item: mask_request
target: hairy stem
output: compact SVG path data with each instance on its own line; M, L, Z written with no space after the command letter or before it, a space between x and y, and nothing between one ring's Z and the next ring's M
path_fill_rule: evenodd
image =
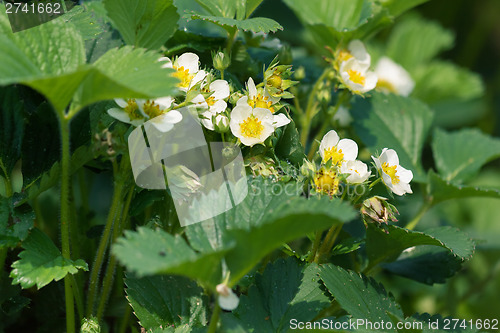
M307 140L309 136L310 128L312 119L317 112L316 108L317 106L316 100L316 96L323 80L325 79L330 72L330 68L326 68L318 79L314 85L312 90L309 95L307 106L304 117L301 118L302 131L301 134L301 142L304 147L306 146Z
M111 255L109 262L107 266L103 284L101 291L101 295L98 307L97 314L97 318L99 322L101 320L113 286L114 279L117 262L115 256ZM113 230L113 234L112 238L114 243L121 234L124 228L124 226L128 218L128 213L134 192L133 188L129 191L121 216L118 223Z
M220 306L219 305L217 301L215 304L215 306L210 321L210 325L209 325L207 333L214 333L217 331L217 327L221 310Z
M89 317L93 314L95 298L96 297L99 274L103 263L106 251L107 250L112 228L115 220L119 218L121 202L125 179L121 174L128 170L129 163L128 158L124 156L121 163L120 170L117 175L115 172L114 192L111 206L99 245L95 261L91 271L87 305L87 317Z
M322 235L322 231L317 231L315 234L315 238L313 244L309 258L309 262L312 262L316 260L316 255L320 245Z
M340 232L342 228L342 225L335 225L330 228L318 252L317 259L318 260L324 255L330 252L333 247L334 243Z
M61 171L61 234L62 256L67 259L71 259L70 242L70 204L69 200L70 190L70 135L70 119L61 114L60 113L59 118L61 134L62 148ZM64 279L65 291L66 318L67 330L68 333L75 333L75 324L74 301L71 276L67 275Z

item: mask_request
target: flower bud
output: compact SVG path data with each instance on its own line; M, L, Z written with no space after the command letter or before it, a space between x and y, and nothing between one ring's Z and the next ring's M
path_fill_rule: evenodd
M231 311L237 308L239 303L239 299L237 295L235 295L233 291L225 284L218 284L216 287L216 291L219 295L218 298L219 306L223 309L229 311Z
M220 51L212 54L213 62L213 67L218 70L223 71L229 67L231 63L231 59L229 55L224 51Z
M387 198L382 197L378 196L373 197L365 200L360 211L363 217L363 220L367 223L384 223L388 224L389 220L393 222L397 222L395 215L399 213L395 206L389 203Z
M220 133L224 133L229 131L229 118L225 115L221 114L217 114L219 115L215 116L214 123L215 130Z
M99 333L101 332L101 328L97 320L98 319L92 316L88 320L87 318L83 318L82 320L80 332L85 333Z

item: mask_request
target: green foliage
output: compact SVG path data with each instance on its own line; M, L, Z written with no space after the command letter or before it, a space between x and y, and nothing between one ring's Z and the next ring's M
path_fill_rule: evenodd
M436 246L418 246L408 251L403 252L399 258L395 261L384 265L383 267L392 273L415 280L419 282L431 285L435 283L445 283L446 279L452 276L462 268L462 261L456 257L447 250L437 247Z
M273 20L268 18L264 18L260 17L241 20L231 18L214 16L204 15L193 13L184 15L184 18L188 19L199 20L205 20L216 24L224 28L235 28L240 29L244 31L261 32L265 33L274 32L278 30L282 30L283 28L280 24Z
M432 198L432 202L435 204L447 200L469 197L485 197L500 198L500 188L486 188L473 186L459 185L445 180L431 170L429 173L428 190Z
M125 231L125 237L119 239L113 248L113 252L119 260L130 270L134 272L139 276L155 274L180 274L200 281L208 284L215 285L220 279L221 271L220 260L224 254L223 250L201 253L197 253L187 245L183 238L179 236L173 236L161 230L152 230L145 227L140 227L137 232L129 231Z
M416 83L417 81L413 95L414 96L429 103L434 103L438 101L454 99L468 100L480 97L484 92L484 87L481 79L479 75L448 62L440 61L434 61L424 66L420 66L413 72Z
M354 272L345 270L340 267L330 264L322 266L320 273L321 279L332 295L341 306L345 310L356 319L365 319L374 322L381 322L382 320L392 322L388 314L389 313L399 316L404 316L400 307L394 300L392 296L386 292L384 287L372 279Z
M188 332L194 326L205 326L207 323L206 307L207 299L203 296L203 290L195 282L183 277L173 276L155 276L138 278L129 275L125 280L127 297L142 327L148 330L160 327L181 327Z
M29 288L35 285L39 289L49 284L52 280L59 281L68 274L74 274L81 270L88 270L88 266L83 260L79 259L75 261L69 259L63 258L60 252L48 236L38 229L33 229L30 233L29 237L23 242L24 251L19 254L20 259L12 264L13 269L10 275L13 279L13 284L20 284L24 289Z
M416 16L411 16L397 25L392 32L389 39L386 52L387 56L403 66L407 70L412 71L419 65L425 64L441 52L450 49L453 45L454 41L454 37L453 33L443 28L435 22L425 20Z
M21 156L21 148L24 132L23 111L24 107L23 102L19 100L19 96L16 87L9 87L0 89L0 127L2 130L0 134L0 176L8 179L15 165Z
M448 133L440 129L436 129L432 143L432 148L437 169L442 178L449 182L460 183L468 180L475 175L483 165L492 160L500 157L500 140L488 136L476 129L466 129L451 133Z
M312 25L321 24L335 29L336 32L350 31L355 29L367 21L371 14L372 10L372 5L371 1L365 0L355 0L351 1L337 0L314 0L306 2L299 0L285 0L285 2L305 24Z
M176 7L173 4L173 0L105 0L104 5L108 13L109 17L120 32L123 38L127 44L150 49L158 49L173 35L177 28L177 22L179 18Z
M391 14L391 15L398 16L412 8L429 1L430 0L382 0L381 2L384 7L388 9Z
M451 227L440 227L426 230L423 232L412 231L392 225L388 225L384 230L378 227L373 224L369 224L367 229L366 242L366 249L368 258L370 262L370 268L382 262L390 262L395 260L404 250L414 246L425 245L432 245L445 248L461 261L468 260L472 255L475 248L475 244L466 234L455 228Z
M290 257L285 260L279 259L273 263L268 265L262 274L256 274L255 283L248 291L248 295L241 296L239 307L232 313L224 314L222 319L223 327L229 332L287 332L290 327L290 320L295 319L299 321L311 321L319 311L329 306L330 302L322 289L318 274L320 270L318 265L300 265L295 258Z
M15 247L20 242L26 239L31 228L33 227L35 216L34 212L28 204L23 205L19 207L12 207L9 199L0 197L0 249L7 247Z
M300 137L294 122L293 120L291 123L286 126L282 135L276 145L276 155L281 159L290 161L294 165L300 165L303 161L305 157L304 149L300 142Z
M270 252L282 244L303 236L315 231L325 229L335 224L349 221L354 218L356 212L350 207L337 200L333 200L324 197L320 199L316 198L307 199L296 195L299 186L294 183L282 184L275 184L261 178L256 178L251 183L249 189L250 193L244 201L231 210L215 217L213 221L208 221L188 226L186 230L186 234L193 248L199 251L209 251L213 249L231 249L226 255L226 262L231 273L231 283L235 283L245 274L253 268L258 261ZM279 194L272 191L280 190ZM307 218L310 222L304 223Z
M419 101L390 94L374 93L371 99L356 99L353 105L354 128L364 144L368 146L372 154L380 153L383 148L391 148L397 151L401 165L413 172L415 181L425 182L425 176L421 162L422 150L432 123L433 115L427 106Z

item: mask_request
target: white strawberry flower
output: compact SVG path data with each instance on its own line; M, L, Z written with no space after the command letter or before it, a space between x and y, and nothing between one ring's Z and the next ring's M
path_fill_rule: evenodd
M160 58L159 61L166 63L162 66L165 68L172 68L176 70L176 71L173 75L178 78L180 82L178 86L180 90L186 92L192 88L196 84L204 80L207 74L205 71L199 69L199 58L196 54L189 52L183 54L176 59L172 62L169 58L165 57Z
M364 70L367 70L370 66L371 62L371 58L370 54L366 50L364 44L359 40L352 40L348 45L347 49L340 50L338 57L338 61L340 65L344 62L348 60L353 58L357 60L357 61Z
M218 294L218 300L219 306L223 309L227 311L231 311L237 308L239 304L239 299L237 295L225 284L220 284L216 286L216 290Z
M415 83L407 71L403 67L396 63L388 57L382 57L378 62L376 67L375 72L378 78L377 89L387 93L389 92L397 94L403 96L408 96L412 91L415 85Z
M366 181L371 175L371 171L368 171L368 168L366 164L358 160L350 160L345 162L341 166L340 171L342 174L346 174L350 175L346 179L348 183L353 184L360 184Z
M273 105L279 102L280 98L271 96L265 88L257 89L255 84L252 78L248 78L247 84L248 96L244 96L240 98L237 102L237 106L242 105L248 105L254 108L261 108L268 109L273 115L273 123L275 128L287 125L291 120L284 114L275 114L276 109Z
M171 108L173 101L173 97L165 97L152 100L134 99L123 100L125 99L114 99L120 108L112 108L107 111L110 116L116 119L134 126L140 126L146 121L150 120L153 125L161 132L168 132L174 125L182 120L182 116L180 112L175 110L168 110Z
M244 96L237 101L237 105L242 105L247 104L253 108L264 108L268 109L273 113L276 111L273 105L280 101L280 97L273 97L268 93L266 89L257 89L255 84L252 78L248 78L247 85L248 96Z
M222 112L226 110L227 104L224 99L228 98L230 94L230 91L228 82L224 80L216 80L207 85L208 84L202 85L201 90L204 93L209 94L209 97L205 98L202 94L197 95L191 102L195 104L196 107L202 110L206 110L202 114L204 119L202 119L202 124L208 129L213 130L213 124L211 120L213 116L216 117Z
M373 159L385 185L395 194L401 196L407 193L412 193L412 191L409 184L413 177L412 171L406 169L399 165L399 159L396 151L392 149L384 148L378 158L372 156Z
M253 108L248 105L237 105L232 111L230 117L230 128L232 133L235 137L239 138L242 143L247 146L252 146L259 143L263 143L275 130L274 121L274 117L269 109L261 108Z
M354 58L351 58L346 61L342 62L339 70L342 83L351 91L356 94L362 94L367 92L375 88L377 84L377 75L373 72L368 70L360 63Z
M323 163L327 163L331 158L332 162L332 165L340 165L344 162L349 161L353 161L356 159L358 152L358 147L355 141L348 139L344 139L340 140L339 136L335 130L331 130L322 138L319 149L319 152L322 158Z

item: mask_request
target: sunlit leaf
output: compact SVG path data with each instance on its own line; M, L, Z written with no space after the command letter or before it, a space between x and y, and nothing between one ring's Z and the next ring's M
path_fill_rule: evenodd
M13 284L20 284L24 289L29 288L35 285L40 289L54 280L59 281L68 274L75 274L80 270L88 270L88 265L81 259L74 261L63 257L50 238L41 231L37 229L33 229L28 237L23 243L24 250L19 255L20 259L12 264L12 270L10 275L13 279Z

